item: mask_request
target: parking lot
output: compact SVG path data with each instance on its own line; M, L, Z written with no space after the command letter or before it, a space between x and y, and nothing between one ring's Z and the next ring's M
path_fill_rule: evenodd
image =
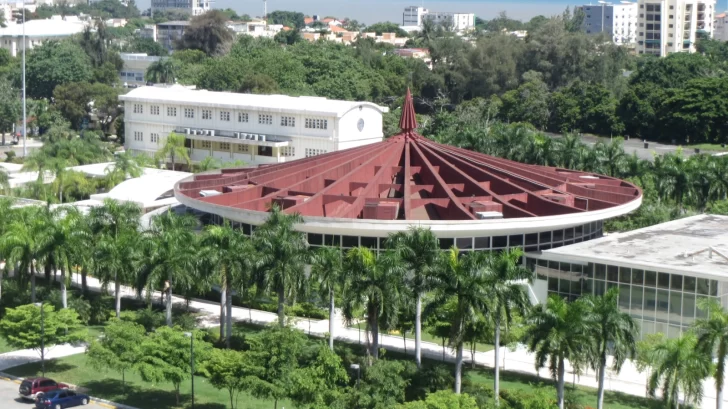
M0 380L0 408L5 409L30 409L34 408L34 404L29 401L23 401L18 398L18 391L19 385L13 382ZM102 406L95 404L89 404L83 408L101 409Z

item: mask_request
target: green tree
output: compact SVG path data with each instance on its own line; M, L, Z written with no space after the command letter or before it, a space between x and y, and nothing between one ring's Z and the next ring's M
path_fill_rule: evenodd
M304 19L305 18L304 14L299 12L285 11L274 11L268 13L267 19L269 24L278 24L286 26L295 29L300 29L305 26Z
M27 96L31 98L46 98L50 99L56 86L64 84L86 82L90 81L92 77L91 63L89 58L81 47L74 42L69 41L48 41L32 49L28 54L26 68Z
M502 97L502 114L509 122L526 122L531 124L539 129L543 129L546 125L550 116L549 109L549 99L550 97L548 87L543 81L540 73L531 71L523 74L524 82L518 89L506 92Z
M140 346L140 359L136 366L141 376L144 381L157 383L166 382L173 384L176 400L176 405L180 404L180 395L179 391L181 383L190 378L190 374L193 368L200 367L202 362L206 362L213 346L204 340L204 333L200 331L192 331L191 336L193 340L178 328L160 327L148 335ZM191 342L194 342L194 360L191 355Z
M421 364L421 340L422 318L422 300L425 292L431 289L435 275L436 262L440 249L439 241L431 230L415 226L404 232L393 234L388 238L388 245L392 247L411 273L405 276L405 288L411 292L415 301L415 319L414 323L415 337L415 362L419 368Z
M606 374L608 355L613 357L611 370L619 372L625 361L633 357L636 353L636 342L635 338L638 330L637 325L629 314L621 311L619 304L619 288L612 288L601 296L587 296L589 320L593 328L592 337L596 348L596 356L594 356L594 366L599 376L597 409L604 409L604 383Z
M190 21L190 25L186 28L183 35L178 44L178 48L185 49L199 50L205 52L208 56L219 55L223 55L227 53L235 37L233 32L227 26L227 17L222 11L216 10L212 10L201 15L193 17Z
M536 354L536 370L545 366L547 362L552 375L557 383L557 398L559 409L564 409L565 401L564 389L565 385L565 362L568 358L572 365L578 367L579 363L584 361L586 355L591 348L590 344L591 328L588 321L589 306L584 300L580 299L570 303L560 297L553 295L548 298L546 305L535 307L528 319L531 329L526 333L525 340L530 350Z
M148 67L145 76L145 80L157 83L162 83L167 84L174 83L176 79L176 74L178 70L178 66L175 59L165 58L154 62Z
M145 338L146 331L143 326L133 322L113 318L105 327L103 336L97 340L93 340L87 348L87 355L91 365L99 369L106 368L121 372L122 376L122 384L125 385L125 374L128 370L133 369L140 359L141 345Z
M167 158L170 157L173 172L175 169L176 158L184 159L188 167L190 166L190 159L188 150L185 146L185 136L171 131L164 142L164 144L161 149L157 153L158 160L162 160L166 163Z
M43 303L41 307L30 304L6 309L4 317L0 321L0 336L4 338L8 345L19 350L24 349L32 349L38 352L42 360L44 360L46 351L56 345L86 340L87 334L83 328L77 313L71 309L63 309L56 311L52 305ZM43 331L41 331L41 308L43 308ZM41 348L41 339L43 344Z
M9 81L4 79L0 81L0 134L2 134L2 143L5 144L5 136L4 134L12 131L14 126L21 118L21 102L19 96L18 90L14 89Z
M703 394L702 380L709 375L711 367L711 357L697 347L698 340L695 334L688 332L677 338L667 339L653 347L649 352L649 360L652 364L652 370L648 385L649 394L653 397L658 386L662 388L662 401L665 409L676 409L680 407L679 393L683 392L685 404L699 404Z
M715 381L716 393L716 409L722 409L723 405L723 386L725 378L726 362L728 355L728 314L719 303L711 299L704 298L698 301L698 307L707 314L707 318L702 318L695 321L694 327L698 336L698 341L697 346L706 356L715 357L715 365L712 375Z
M455 394L450 391L443 390L427 394L426 400L408 402L404 404L397 406L397 409L439 409L443 408L454 409L479 409L475 399L467 394Z
M295 225L303 223L303 218L298 214L287 214L276 205L271 206L267 221L256 230L253 240L259 256L255 262L255 266L259 275L260 287L276 293L278 306L277 310L279 326L283 327L285 323L285 303L287 298L292 297L301 289L305 281L304 269L309 257L308 250L308 243L304 234L295 229Z
M346 277L344 267L342 250L337 247L331 247L325 246L317 250L312 257L311 270L317 279L322 298L328 299L329 315L329 348L334 351L335 325L335 302L336 294L342 291Z
M130 178L136 178L141 176L144 171L142 167L142 157L134 156L129 150L115 155L114 164L105 169L106 177L106 184L109 189Z
M384 33L395 33L397 37L404 38L408 37L408 35L405 31L400 28L398 24L391 22L379 22L366 27L365 31L370 32L375 32L379 37Z
M291 394L292 401L300 408L328 408L342 395L341 389L348 381L348 376L341 359L332 349L320 345L315 359L308 367L296 369L292 376L293 387Z
M230 409L236 409L239 396L242 391L256 384L256 374L262 373L264 369L253 367L248 356L247 352L232 350L213 349L208 361L204 365L204 371L209 380L210 384L217 389L223 389L227 390L230 400Z
M404 378L410 370L406 361L387 360L381 359L363 369L362 376L356 387L349 391L340 401L340 405L333 407L371 409L380 409L393 408L405 401L408 380Z
M16 210L11 213L13 217L7 226L1 239L2 254L6 256L7 263L13 264L17 264L19 268L15 271L27 271L27 276L24 274L18 274L18 278L22 284L28 282L24 280L30 279L31 287L31 302L36 303L36 261L40 253L40 246L38 240L39 232L44 226L40 217L39 218L40 209L33 207L26 207Z

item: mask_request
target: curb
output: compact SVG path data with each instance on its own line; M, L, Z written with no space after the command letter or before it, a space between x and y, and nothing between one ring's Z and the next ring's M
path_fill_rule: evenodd
M106 408L113 409L138 409L138 408L122 404L117 403L107 400L89 396L90 400L90 403L94 403ZM24 378L14 376L0 371L0 380L12 382L18 384L20 384Z

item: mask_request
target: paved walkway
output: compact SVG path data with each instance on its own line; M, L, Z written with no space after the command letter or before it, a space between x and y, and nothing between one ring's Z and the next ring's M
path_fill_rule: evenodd
M619 374L607 372L606 389L610 391L616 391L637 396L646 396L647 374L637 370L633 363L628 361L623 366ZM526 350L522 345L513 350L501 346L501 369L539 376L546 379L550 378L550 371L545 367L536 372L534 355ZM277 321L277 315L273 313L233 306L232 315L234 320L266 325ZM219 325L219 304L201 300L192 300L189 307L204 314L199 324L205 328ZM335 336L337 340L353 343L366 343L366 331L345 327L341 314L337 314ZM310 335L322 337L329 331L328 320L310 320L303 318L297 318L292 320L294 326ZM574 374L572 367L567 362L566 373L567 380L583 386L597 388L598 382L594 371L588 371L580 376ZM401 352L405 352L405 343L401 336L382 335L380 339L381 348ZM715 390L714 383L711 378L704 380L704 396L700 407L707 409L715 408ZM443 346L431 342L422 342L422 355L435 360L443 360ZM474 356L475 363L480 366L494 367L494 351L476 352ZM88 277L88 286L91 291L101 292L101 283L96 278ZM122 286L122 296L135 299L137 295L133 288ZM407 355L414 355L414 339L408 338L406 342ZM454 362L456 354L449 348L445 348L445 361ZM172 296L175 304L185 305L186 301L182 297ZM80 275L74 273L73 286L80 286ZM466 350L465 357L467 363L471 362L471 354ZM161 292L155 292L152 296L158 299ZM113 291L113 285L109 285L109 289ZM82 348L76 353L84 352Z
M13 367L33 362L40 362L41 360L39 350L26 349L28 350L21 350L0 354L0 371ZM45 355L46 360L58 358L84 353L86 349L86 344L76 346L67 344L63 344L48 348Z

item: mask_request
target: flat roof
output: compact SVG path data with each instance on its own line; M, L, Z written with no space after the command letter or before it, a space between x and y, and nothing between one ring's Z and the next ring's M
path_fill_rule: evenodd
M266 95L208 91L204 90L191 90L179 85L168 87L143 86L132 90L118 98L123 101L154 102L162 104L188 104L198 106L223 107L233 109L267 110L273 112L293 112L312 115L340 117L351 110L361 106L371 107L382 113L388 112L388 108L380 106L370 102L333 100L322 97L316 97L306 96L294 97L283 95Z
M48 19L44 20L31 20L23 24L14 24L10 23L5 27L0 29L0 37L18 37L23 35L23 26L25 26L25 37L56 37L69 36L80 33L85 29L85 25L79 21L71 22L62 20Z
M597 239L544 251L541 258L557 261L590 262L695 276L728 279L728 260L715 252L709 253L711 248L728 257L728 216L702 214L627 232L616 233Z

